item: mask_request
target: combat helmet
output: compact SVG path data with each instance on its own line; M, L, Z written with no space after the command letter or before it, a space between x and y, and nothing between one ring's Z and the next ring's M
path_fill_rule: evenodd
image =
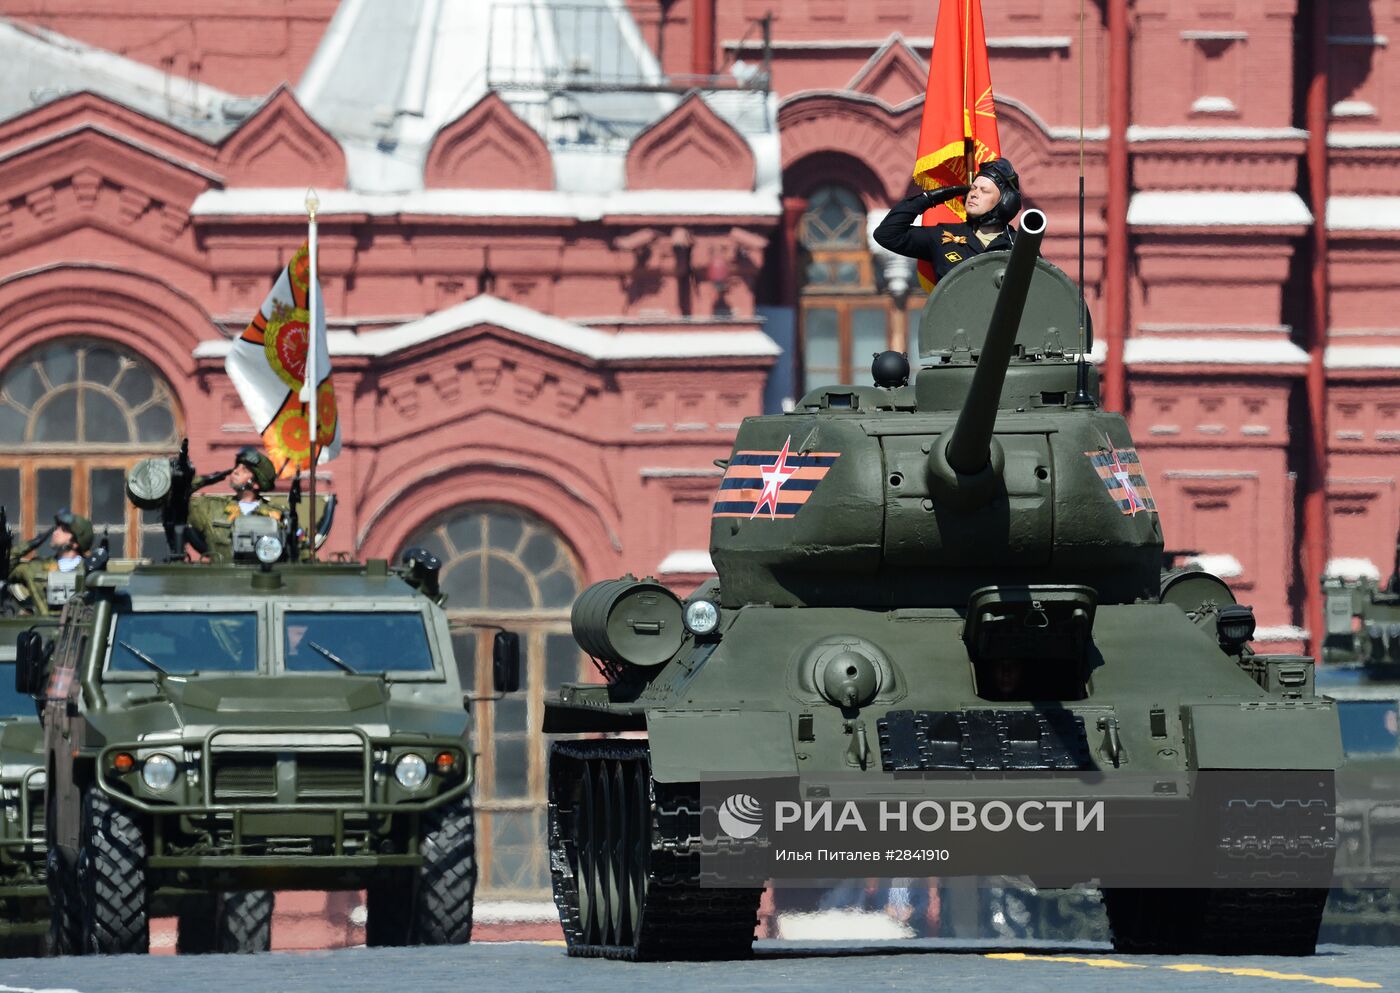
M235 457L235 466L240 465L248 466L253 475L253 480L260 492L268 492L275 488L277 474L272 462L267 456L255 447L251 446L240 448Z
M69 531L72 536L73 543L79 552L86 554L92 547L94 536L93 526L89 518L75 513L65 508L59 511L54 518L55 525L62 527Z

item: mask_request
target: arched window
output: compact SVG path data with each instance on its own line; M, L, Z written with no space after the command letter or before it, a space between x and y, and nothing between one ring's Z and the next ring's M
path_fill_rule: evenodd
M891 330L897 325L899 303L881 291L868 238L868 213L859 195L842 185L824 185L811 193L798 230L803 253L801 319L804 390L837 383L869 383L870 356L891 346ZM906 302L916 328L923 297L917 294Z
M0 452L7 456L0 470L0 505L5 506L10 524L26 537L49 527L56 512L66 507L92 518L97 535L109 536L113 557L162 556L165 545L156 513L144 517L124 499L125 470L140 458L172 452L180 436L180 418L172 391L161 375L135 353L111 343L85 339L70 339L39 347L22 356L0 376Z
M475 707L475 747L481 752L476 792L478 863L482 868L481 888L497 898L528 899L546 896L549 886L545 816L545 741L540 730L544 699L564 682L587 678L592 672L570 634L569 611L580 584L578 567L572 551L552 526L527 511L501 504L474 504L455 508L412 535L405 547L423 546L443 560L441 582L453 631L454 649L464 685L483 695L492 692L491 653L495 624L520 633L524 650L522 690L502 700Z

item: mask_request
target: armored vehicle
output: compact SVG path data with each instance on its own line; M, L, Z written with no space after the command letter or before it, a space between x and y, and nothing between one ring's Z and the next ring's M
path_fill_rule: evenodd
M54 638L21 651L20 678L42 702L48 782L47 832L53 945L59 953L145 952L151 915L179 916L179 951L252 951L268 947L273 891L283 889L368 889L367 940L373 945L462 943L470 939L475 872L471 789L474 773L464 686L453 659L446 617L437 600L435 561L423 554L398 571L384 563L281 563L281 538L272 532L243 535L235 522L232 546L254 548L260 563L138 565L128 573L89 578L86 594L67 603ZM510 689L518 678L518 646L502 639L498 685Z
M1325 606L1324 672L1319 674L1319 688L1338 702L1346 761L1338 776L1338 834L1337 881L1324 918L1324 935L1331 940L1392 944L1400 935L1400 796L1400 729L1400 573L1394 570L1384 586L1375 577L1326 575L1321 580Z
M573 633L606 682L565 686L544 710L546 733L645 732L645 739L554 741L549 762L549 834L554 893L570 953L628 959L747 955L764 878L793 879L815 857L820 877L1028 874L1041 886L1100 880L1115 945L1121 950L1311 954L1332 865L1333 774L1340 757L1336 708L1312 694L1312 659L1252 654L1253 616L1218 578L1198 572L1162 578L1160 519L1123 416L1098 409L1095 371L1074 356L1081 303L1072 282L1038 255L1045 215L1027 211L1012 252L984 254L955 268L932 293L920 318L921 369L911 385L903 357L885 352L873 365L875 385L816 388L787 413L743 421L713 509L710 548L718 576L682 600L653 580L613 579L585 589L573 608ZM898 846L871 829L870 805L896 815ZM1023 812L1075 807L1075 824L1020 821ZM960 808L976 829L961 833Z
M44 806L45 773L42 758L42 734L32 699L17 691L15 662L17 637L35 624L34 618L0 617L0 956L31 956L43 953L49 920L48 901L45 881Z

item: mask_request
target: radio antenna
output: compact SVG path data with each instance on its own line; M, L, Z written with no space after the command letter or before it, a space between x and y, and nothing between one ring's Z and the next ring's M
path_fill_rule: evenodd
M1085 274L1085 39L1085 0L1080 0L1079 11L1078 81L1079 89L1079 158L1078 181L1078 353L1076 372L1076 388L1072 403L1076 406L1098 406L1088 388L1088 358L1086 354L1087 320L1087 310L1084 292Z

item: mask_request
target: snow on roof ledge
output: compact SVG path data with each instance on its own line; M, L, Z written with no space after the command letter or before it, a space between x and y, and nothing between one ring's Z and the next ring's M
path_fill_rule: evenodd
M1258 141L1302 140L1307 138L1307 131L1294 128L1277 128L1222 126L1148 126L1134 125L1127 129L1128 142L1163 141Z
M694 574L703 573L714 574L715 570L709 552L705 550L677 550L668 554L658 567L659 574Z
M1367 558L1339 557L1328 560L1324 571L1325 575L1349 579L1367 578L1377 580L1381 577L1379 568Z
M1400 197L1330 197L1327 202L1326 223L1328 230L1341 231L1351 230L1368 231L1387 231L1400 230Z
M1134 226L1218 227L1250 228L1305 225L1312 223L1312 214L1300 197L1292 192L1181 191L1138 192L1132 196L1128 213L1128 224Z
M1400 346L1352 346L1328 345L1324 352L1324 367L1328 369L1400 369Z
M1241 338L1174 337L1132 338L1125 343L1124 362L1130 365L1172 364L1179 365L1205 364L1214 365L1281 365L1308 362L1308 353L1290 341Z
M393 194L375 194L344 190L320 191L319 217L362 214L376 216L403 214L454 217L555 217L596 220L609 215L652 216L778 217L782 210L777 192L683 190L679 191L650 190L622 191L605 194L580 194L555 191L460 190L439 189ZM207 191L196 198L190 210L191 216L305 216L305 189L299 188L253 188Z
M554 317L487 295L482 295L460 304L391 329L362 334L341 330L328 331L327 342L331 356L381 357L427 342L456 331L480 325L493 325L602 361L658 358L775 357L782 353L780 347L762 331L706 332L630 332L610 334ZM192 352L196 358L221 358L227 355L232 344L229 340L202 341Z
M1243 566L1237 558L1229 554L1200 554L1186 558L1186 562L1198 565L1202 569L1222 579L1236 578L1243 574Z

